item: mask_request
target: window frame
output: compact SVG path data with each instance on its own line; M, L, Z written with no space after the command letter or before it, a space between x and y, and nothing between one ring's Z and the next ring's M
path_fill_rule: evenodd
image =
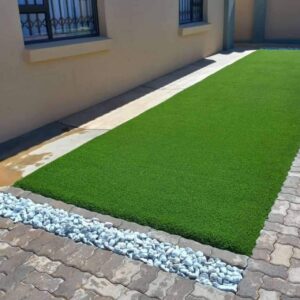
M190 24L199 23L204 22L205 16L204 12L205 8L205 1L203 0L179 0L179 24L180 26ZM187 20L184 18L182 18L182 9L183 11L182 5L183 3L188 4L189 1L190 12L189 10L189 19ZM199 19L194 19L195 11L193 10L197 9L195 7L196 1L199 1L200 3L200 10Z
M43 38L30 41L26 41L24 35L23 36L25 45L31 44L44 43L48 43L65 40L69 40L82 38L95 37L100 36L99 21L97 2L97 0L91 0L92 13L95 33L89 34L84 34L80 35L80 34L72 36L67 36L55 38L53 34L53 30L52 28L50 11L49 0L43 0L43 4L18 4L19 10L19 16L21 19L21 14L45 14L45 19L46 27L48 38Z

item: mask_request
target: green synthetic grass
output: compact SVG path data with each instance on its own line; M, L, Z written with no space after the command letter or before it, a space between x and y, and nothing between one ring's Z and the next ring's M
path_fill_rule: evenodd
M286 176L295 155L300 146L300 51L279 51L259 51L232 65L131 121L94 140L48 165L17 183L16 186L99 212L105 213L174 233L222 248L245 254L250 254L265 220Z

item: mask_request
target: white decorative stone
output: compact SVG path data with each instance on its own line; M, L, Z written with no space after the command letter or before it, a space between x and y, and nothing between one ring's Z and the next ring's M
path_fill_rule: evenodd
M9 218L15 222L20 222L31 225L35 228L40 228L60 236L71 238L72 240L94 246L114 252L159 268L164 271L176 274L185 278L193 279L203 284L210 285L225 291L236 291L238 285L242 278L242 269L227 264L219 259L205 256L201 251L195 251L188 247L182 248L170 242L161 242L147 234L129 230L119 229L113 226L111 222L102 223L97 219L86 219L79 215L68 212L62 209L55 209L47 204L37 204L28 199L22 198L17 198L10 194L0 192L0 216ZM38 258L34 256L27 263L41 272L45 272L50 274L55 271L58 265L53 265L45 258ZM132 276L139 270L139 266L132 264L130 271ZM122 277L122 267L115 277Z

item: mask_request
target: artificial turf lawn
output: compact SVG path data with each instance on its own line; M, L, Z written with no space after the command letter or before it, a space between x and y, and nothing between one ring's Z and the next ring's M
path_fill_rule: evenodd
M249 56L219 72L200 83L182 92L166 102L55 161L17 183L16 186L99 212L106 213L187 237L222 248L245 254L250 254L264 222L290 167L292 161L300 146L300 51L270 51L262 50Z

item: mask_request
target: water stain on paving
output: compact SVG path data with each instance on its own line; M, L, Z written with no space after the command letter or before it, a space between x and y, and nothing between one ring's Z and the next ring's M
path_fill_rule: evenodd
M42 165L41 161L50 156L51 156L51 153L47 153L36 155L29 154L24 151L19 154L4 161L0 163L0 186L8 186L14 184L15 182L23 177L23 172L28 166L32 166L37 167ZM32 153L32 148L31 150L27 150Z
M57 141L73 135L79 134L83 134L88 131L80 128L76 128L71 130L44 142L19 153L0 162L0 187L12 185L18 180L24 177L25 170L28 176L28 171L30 168L31 172L30 173L49 162L49 159L55 154L50 150L50 145ZM53 152L53 144L52 146L52 150ZM45 147L45 149L41 148Z

